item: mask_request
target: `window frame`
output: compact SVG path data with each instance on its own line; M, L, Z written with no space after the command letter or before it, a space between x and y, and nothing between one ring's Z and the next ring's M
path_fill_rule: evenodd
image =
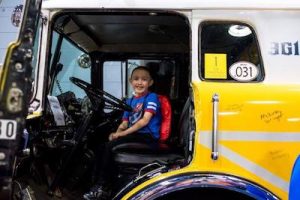
M36 36L34 41L33 54L36 58L32 60L32 78L31 76L33 82L31 90L32 93L29 102L29 104L32 104L36 99L38 89L40 80L39 81L40 67L41 53L43 36L44 24L44 20L45 20L41 14L40 16L37 23Z
M257 35L254 28L249 24L245 22L232 20L204 20L199 23L198 28L198 75L201 81L209 82L213 82L234 83L256 83L263 82L265 79L265 71L264 64L260 47ZM255 78L258 80L242 81L238 81L234 79L230 80L226 79L208 79L204 78L204 74L201 73L202 65L202 42L201 42L203 26L207 25L205 24L236 24L246 26L251 30L254 38L254 42L256 43L258 54L258 59L260 62L261 66L258 68L259 72L258 77L260 76L260 78ZM248 62L250 61L246 61L244 62ZM229 67L226 69L229 69L230 65ZM236 61L239 62L241 61ZM234 64L233 62L232 65Z

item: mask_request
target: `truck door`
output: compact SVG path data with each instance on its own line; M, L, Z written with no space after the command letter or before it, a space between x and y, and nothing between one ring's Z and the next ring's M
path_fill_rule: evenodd
M22 12L17 13L22 17L20 23L19 35L16 41L11 42L6 51L6 56L4 59L3 65L0 69L0 172L0 199L11 199L12 183L12 179L14 168L15 155L17 150L18 150L24 128L25 118L27 114L28 104L32 82L31 76L32 68L31 62L33 58L33 47L35 36L35 30L37 26L38 19L41 2L41 0L25 0L22 8Z
M299 153L299 146L300 108L298 104L300 96L299 91L299 84L291 84L279 81L284 77L278 78L277 84L275 79L271 81L267 80L274 69L269 62L263 63L262 52L268 54L267 50L261 50L258 38L254 28L247 24L241 22L225 12L230 20L227 22L223 19L219 21L204 20L198 24L199 36L198 47L199 51L197 71L193 74L200 77L197 82L195 75L193 84L197 133L198 133L196 153L193 161L202 171L237 176L251 181L266 188L281 198L287 198L290 175L294 161ZM241 17L243 21L255 16L255 12L244 13L239 16L237 12L235 17ZM201 13L194 16L205 19L205 14Z

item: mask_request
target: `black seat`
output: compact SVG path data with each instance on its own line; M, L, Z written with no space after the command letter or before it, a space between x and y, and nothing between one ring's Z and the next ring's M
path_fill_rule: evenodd
M176 130L180 130L179 137L180 144L174 146L167 143L157 143L153 144L137 143L138 142L131 143L121 144L117 146L113 149L115 162L120 165L140 165L140 166L156 162L167 164L171 164L176 162L179 160L185 160L184 152L186 141L185 137L189 134L188 126L184 123L188 123L188 117L182 117L186 116L189 111L189 106L191 102L189 99L186 102L181 114L179 126L181 126Z
M173 148L169 145L165 143L152 144L136 143L126 143L128 144L123 144L116 146L113 150L115 154L114 158L116 163L123 165L145 165L156 161L160 163L169 163L177 161L175 160L183 159L183 155L178 148Z

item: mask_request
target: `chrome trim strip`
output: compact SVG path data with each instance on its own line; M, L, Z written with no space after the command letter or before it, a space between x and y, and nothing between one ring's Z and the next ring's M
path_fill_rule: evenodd
M206 188L219 188L234 191L253 198L258 199L278 200L279 198L269 192L265 189L255 184L239 178L227 175L215 174L208 174L192 173L190 174L183 174L179 176L175 176L152 184L135 194L128 199L133 200L138 200L143 199L152 200L167 194L186 189L193 188L205 189Z

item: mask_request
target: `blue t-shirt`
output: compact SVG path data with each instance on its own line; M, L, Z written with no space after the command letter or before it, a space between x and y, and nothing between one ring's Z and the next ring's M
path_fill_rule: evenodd
M137 121L143 117L144 112L150 112L154 114L148 124L144 127L137 131L139 133L151 133L154 138L159 139L160 135L160 128L162 119L161 114L161 107L157 94L153 93L148 93L142 96L136 97L135 96L126 100L126 103L132 107L133 111L131 112L125 111L123 115L123 120L129 122L129 127L136 123Z

